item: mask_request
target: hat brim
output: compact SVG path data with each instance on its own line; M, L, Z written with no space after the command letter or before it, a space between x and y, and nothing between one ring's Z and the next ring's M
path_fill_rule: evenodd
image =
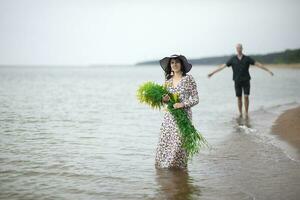
M178 58L182 60L183 64L182 68L183 66L184 68L186 73L190 71L192 67L192 63L191 65L187 60L186 57L182 55L177 55L179 56L175 56L165 57L159 61L161 66L164 71L166 71L167 67L168 67L169 61L172 58Z

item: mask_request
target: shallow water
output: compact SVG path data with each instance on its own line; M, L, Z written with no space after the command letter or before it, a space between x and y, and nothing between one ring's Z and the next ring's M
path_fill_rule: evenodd
M154 168L155 149L159 138L159 128L162 121L163 113L149 108L137 102L135 95L137 87L145 81L152 80L162 84L163 76L160 66L129 66L125 67L111 67L96 68L74 67L66 68L48 67L0 68L0 163L0 199L180 199L295 199L299 198L300 177L299 155L287 144L269 132L271 124L282 111L288 108L298 106L300 97L300 70L290 69L274 69L274 77L259 69L251 69L250 119L246 122L237 117L237 108L234 93L231 69L226 69L210 79L206 78L207 73L213 68L196 66L191 71L197 82L200 99L200 103L193 108L193 121L196 126L213 146L212 150L204 150L190 163L187 171L167 170L158 170Z

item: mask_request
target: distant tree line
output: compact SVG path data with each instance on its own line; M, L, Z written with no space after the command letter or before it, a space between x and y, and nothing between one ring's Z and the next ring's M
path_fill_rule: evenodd
M261 55L257 54L253 55L249 55L251 56L256 60L263 63L268 64L289 64L300 63L300 49L296 49L292 50L288 49L282 52L272 53ZM215 65L224 63L233 55L229 55L227 56L209 57L197 59L189 59L190 62L195 65ZM152 61L140 62L135 65L159 65L159 61L158 60L156 61Z

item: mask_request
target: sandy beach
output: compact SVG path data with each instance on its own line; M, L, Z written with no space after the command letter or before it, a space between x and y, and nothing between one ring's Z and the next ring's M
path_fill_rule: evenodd
M300 107L296 107L298 108L290 109L288 110L283 113L277 118L272 127L272 132L278 134L281 138L285 140L295 147L300 151Z

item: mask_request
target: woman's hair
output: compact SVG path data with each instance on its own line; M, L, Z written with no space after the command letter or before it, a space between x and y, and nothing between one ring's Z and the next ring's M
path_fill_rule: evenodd
M186 72L184 67L183 62L180 58L173 58L169 59L169 61L167 67L165 71L165 79L167 80L169 79L174 75L172 70L171 68L171 64L170 64L172 59L175 59L176 61L179 60L181 64L181 69L183 77L184 76L186 76Z

